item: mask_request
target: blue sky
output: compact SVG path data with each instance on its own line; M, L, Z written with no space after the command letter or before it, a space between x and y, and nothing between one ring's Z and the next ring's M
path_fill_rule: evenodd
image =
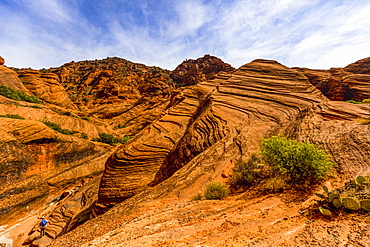
M157 66L172 70L185 59L195 59L206 54L215 55L236 68L257 58L272 59L291 67L295 66L319 69L328 69L332 67L343 67L362 58L370 57L370 1L364 0L237 0L75 0L0 0L0 54L5 60L7 66L19 67L46 68L59 66L67 62L103 58L116 56L151 66Z

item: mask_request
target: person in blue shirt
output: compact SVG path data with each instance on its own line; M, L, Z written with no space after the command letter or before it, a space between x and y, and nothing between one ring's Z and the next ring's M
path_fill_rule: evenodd
M46 225L48 224L48 220L44 217L41 217L41 220L39 226L40 224L40 237L44 236L45 234Z

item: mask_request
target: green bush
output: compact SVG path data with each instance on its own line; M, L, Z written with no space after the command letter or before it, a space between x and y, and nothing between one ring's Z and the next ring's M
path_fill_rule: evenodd
M229 190L225 184L221 182L211 182L206 185L206 190L204 193L204 197L208 200L221 199L227 197L229 194Z
M18 90L2 85L0 85L0 95L1 95L8 98L19 101L25 101L33 103L41 103L40 99L38 97L34 96L30 96L26 94L22 91Z
M125 128L128 126L119 124L118 125L113 128L114 129L118 129Z
M195 195L190 198L192 202L193 201L197 201L202 199L202 195L199 193Z
M333 166L334 164L330 159L330 157L324 150L320 149L315 145L307 142L302 143L279 136L274 136L267 139L263 139L261 143L261 153L263 161L267 163L273 170L272 172L287 178L288 183L298 185L303 187L319 181L325 178Z
M24 120L25 118L22 117L17 114L8 114L4 115L0 115L0 117L11 118L16 119L20 119Z
M81 132L81 138L88 140L86 139L88 139L88 135L87 134L83 132L82 134Z
M249 187L258 183L264 178L265 174L264 170L265 170L264 166L260 164L262 163L261 157L254 153L248 161L244 161L240 159L237 162L233 170L233 173L230 179L229 183L232 187L236 188L241 187Z
M77 133L77 132L66 130L68 129L62 129L60 125L49 121L45 119L46 120L42 120L41 122L48 126L50 128L60 133L68 135L73 135L71 134Z
M370 99L368 98L363 100L362 99L362 103L370 103Z
M82 116L81 119L83 120L90 121L90 119L88 117L84 116Z
M101 142L115 146L117 143L121 143L123 144L127 142L129 140L133 138L132 136L126 136L122 139L115 137L112 135L104 133L99 133L99 137L101 138L94 138L91 140Z
M356 104L361 104L362 102L357 101L353 100L348 100L344 102Z

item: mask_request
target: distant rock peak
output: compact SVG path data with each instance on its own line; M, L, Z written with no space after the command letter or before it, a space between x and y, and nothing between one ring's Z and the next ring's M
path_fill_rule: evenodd
M178 86L185 86L198 84L200 82L212 79L220 72L233 72L236 70L231 65L224 62L219 58L208 54L204 56L195 60L191 59L188 59L183 62L171 73L171 77Z

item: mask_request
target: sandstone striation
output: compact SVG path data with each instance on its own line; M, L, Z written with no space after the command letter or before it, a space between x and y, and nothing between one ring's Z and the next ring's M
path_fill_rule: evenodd
M18 74L14 71L4 66L0 65L0 85L2 85L13 88L13 89L20 90L30 95L32 95L32 93L23 85L22 81L18 78Z
M298 70L308 77L311 83L317 87L325 96L332 100L339 101L345 101L350 100L361 101L370 98L370 94L368 88L370 80L370 76L365 74L354 74L349 72L345 69L339 68L333 68L327 71L323 70L315 70L305 69L299 68Z
M181 87L184 86L194 85L200 82L212 79L219 73L222 72L230 73L236 70L230 65L224 62L220 59L216 57L208 55L205 55L204 57L194 60L190 59L183 62L178 66L176 68L171 74L171 76L177 85Z
M58 82L59 79L57 75L52 73L42 73L36 70L19 70L19 77L27 88L29 90L35 95L46 102L56 105L74 110L77 110L77 108L72 102L69 98L62 85Z

